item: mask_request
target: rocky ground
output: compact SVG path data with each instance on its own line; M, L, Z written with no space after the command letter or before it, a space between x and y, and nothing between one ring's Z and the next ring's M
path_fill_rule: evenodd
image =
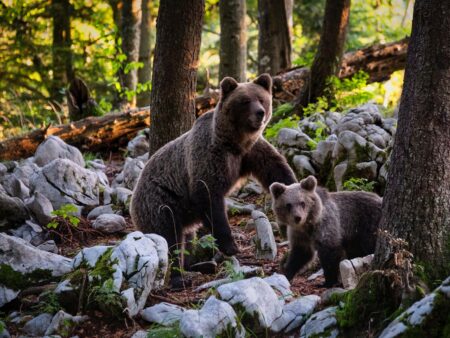
M279 264L287 250L287 244L273 218L268 197L256 183L251 180L227 200L230 221L240 252L236 257L226 258L218 253L210 236L201 233L189 255L192 261L191 271L184 272L185 279L192 285L176 291L168 289L166 273L170 265L167 244L163 238L154 234L142 234L131 225L128 210L132 190L147 158L148 144L144 135L139 135L129 143L125 154L109 154L103 157L84 154L53 135L40 145L33 157L21 161L0 164L0 337L70 336L89 337L171 337L184 335L190 337L298 336L305 337L319 336L334 337L343 332L338 313L344 305L344 294L357 285L360 275L369 269L372 256L341 262L342 288L328 290L321 287L323 276L313 273L321 267L314 263L290 283L280 273ZM273 142L288 159L299 179L313 173L330 190L362 188L383 192L396 119L384 119L376 106L369 104L349 111L345 114L333 113L316 114L301 121L297 129L282 129ZM450 280L446 279L441 286L386 325L386 330L366 331L371 336L396 337L410 330L419 330L450 297Z

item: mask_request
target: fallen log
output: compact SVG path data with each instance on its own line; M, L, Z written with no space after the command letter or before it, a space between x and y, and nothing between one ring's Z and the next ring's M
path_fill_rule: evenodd
M369 76L368 83L386 81L394 71L404 69L406 62L406 56L409 37L402 40L385 44L378 44L355 51L344 54L338 77L342 79L351 77L359 71L365 71ZM300 90L309 79L310 73L309 68L303 67L290 70L274 77L274 98L283 101L290 101L297 97Z
M108 149L115 149L126 144L140 130L150 125L150 111L149 106L121 113L111 113L101 117L90 117L68 124L48 127L44 129L35 130L27 134L5 140L0 143L0 160L13 160L28 157L33 155L38 145L50 135L57 135L66 142L83 150L96 151ZM369 74L369 82L387 80L394 71L405 68L408 38L393 43L376 45L353 52L345 53L339 75L340 78L349 78L361 69ZM302 67L293 69L274 77L273 97L278 101L285 102L293 100L309 77L309 68ZM215 106L219 98L219 90L210 90L203 95L197 97L195 103L197 116L201 115Z
M120 113L113 113L100 117L90 117L74 122L68 124L53 126L48 126L47 128L35 130L29 133L0 142L0 160L13 160L28 157L33 155L38 145L50 135L58 136L66 142L83 150L96 151L111 148L116 148L127 143L130 138L134 137L139 130L149 126L150 122L149 111L149 107L140 109Z

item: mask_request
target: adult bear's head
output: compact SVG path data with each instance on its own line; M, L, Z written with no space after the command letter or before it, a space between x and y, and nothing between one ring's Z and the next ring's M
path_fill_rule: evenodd
M272 113L272 80L269 74L262 74L252 82L244 83L239 83L230 77L225 77L221 82L220 86L221 92L220 101L218 105L217 116L221 129L225 128L228 134L240 142L255 141L261 134L271 117Z

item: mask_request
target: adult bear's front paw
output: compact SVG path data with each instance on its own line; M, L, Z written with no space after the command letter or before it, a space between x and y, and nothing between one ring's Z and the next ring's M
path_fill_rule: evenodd
M240 250L232 238L231 240L222 242L219 242L218 245L220 251L227 256L231 256L236 255L239 251Z

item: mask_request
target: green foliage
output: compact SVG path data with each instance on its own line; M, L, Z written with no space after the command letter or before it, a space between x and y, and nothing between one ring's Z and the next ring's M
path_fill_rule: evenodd
M264 134L265 138L270 141L274 140L278 135L279 131L284 128L296 128L298 127L299 117L296 115L294 115L280 120L274 124L269 126L265 128Z
M147 332L147 338L177 338L182 336L178 323L174 325L169 327L162 326L158 324L153 324L149 329Z
M245 278L244 273L241 271L237 272L234 268L232 262L227 260L227 261L224 262L224 270L227 277L232 278L230 279L234 282L235 281L241 280Z
M36 283L44 281L49 281L53 280L52 273L50 270L38 269L28 273L23 273L16 271L8 264L2 263L0 266L0 279L5 287L15 290L21 290Z
M122 310L124 306L124 300L119 292L115 290L113 279L109 278L101 285L97 284L91 285L90 292L88 298L88 304L94 304L99 307L102 311L111 315L118 318L122 317Z
M294 108L294 105L290 103L286 103L279 105L273 112L273 118L285 118L290 116Z
M58 217L69 224L74 227L77 227L80 221L80 219L72 214L77 213L78 209L74 205L70 204L67 204L60 207L62 208L52 211L51 214ZM59 224L58 220L53 220L47 224L47 228L51 229L55 229L57 228Z
M343 185L344 190L351 191L360 191L373 192L375 187L376 182L363 178L358 178L352 177L344 182Z
M316 122L317 128L314 132L314 136L312 140L308 141L308 145L312 151L313 150L316 149L318 143L326 139L328 135L327 130L327 126L320 120Z
M37 312L40 313L45 313L54 314L60 310L61 306L58 299L58 295L55 293L51 291L46 291L40 295L40 301L38 305L37 306Z
M216 251L218 251L218 247L216 241L216 239L210 234L208 235L206 235L199 238L195 237L192 241L192 244L195 248L195 246L199 246L204 249L210 249Z

